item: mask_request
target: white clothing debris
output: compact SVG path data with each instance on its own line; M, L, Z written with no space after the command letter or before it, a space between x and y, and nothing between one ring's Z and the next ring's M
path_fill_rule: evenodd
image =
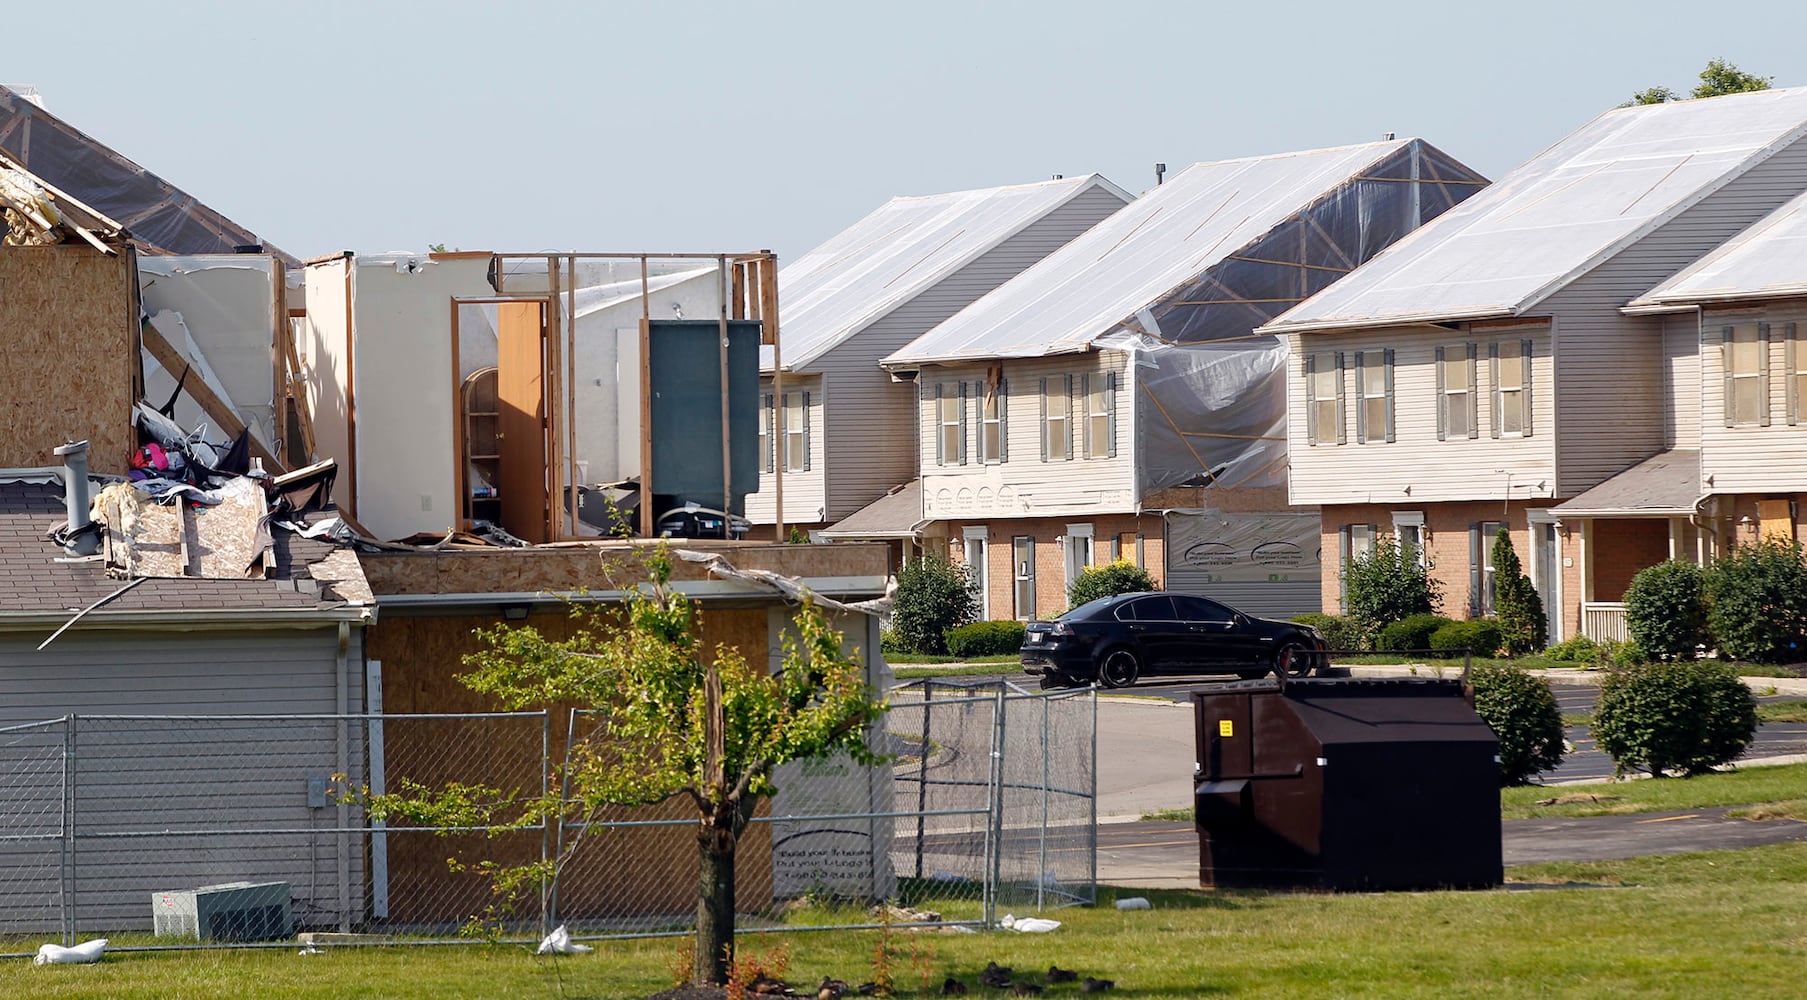
M1061 922L1049 919L1032 917L1016 918L1012 914L1007 914L999 921L1002 927L1024 933L1044 933L1053 931L1061 926Z
M33 965L58 964L84 964L96 962L100 959L108 944L108 939L102 938L92 940L73 947L69 947L48 943L41 946L33 960Z

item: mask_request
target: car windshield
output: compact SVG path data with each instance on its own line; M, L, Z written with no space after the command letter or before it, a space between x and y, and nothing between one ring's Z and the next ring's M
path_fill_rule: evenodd
M1082 620L1094 617L1119 599L1114 596L1095 599L1087 603L1071 609L1059 616L1056 620Z

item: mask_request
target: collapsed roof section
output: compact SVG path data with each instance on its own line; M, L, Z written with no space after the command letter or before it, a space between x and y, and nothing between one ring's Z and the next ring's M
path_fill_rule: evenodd
M1522 315L1558 290L1807 133L1807 88L1792 88L1606 111L1352 277L1297 307L1264 329L1276 333L1383 326L1411 322L1476 320Z
M784 366L787 371L802 371L823 354L1053 211L1094 188L1106 190L1126 203L1134 197L1096 173L1079 177L926 196L896 197L781 270L779 277L784 313ZM762 354L761 371L773 371L773 355L769 349Z
M121 236L122 227L76 199L60 191L4 153L0 153L0 207L4 212L5 223L4 246L43 246L61 244L73 235L109 255L116 253L115 247Z
M12 89L0 86L0 150L52 186L116 221L149 252L176 254L234 253L242 247L258 247L295 266L300 262L153 173L67 123Z
M1134 359L1137 481L1142 493L1185 484L1280 485L1285 472L1284 344L1252 332L1280 312L1329 286L1411 231L1461 202L1487 183L1482 176L1419 138L1193 165L885 360L887 369L1076 353L1100 349L1127 351Z
M1807 295L1807 192L1804 193L1626 306L1626 312L1660 311L1694 305Z

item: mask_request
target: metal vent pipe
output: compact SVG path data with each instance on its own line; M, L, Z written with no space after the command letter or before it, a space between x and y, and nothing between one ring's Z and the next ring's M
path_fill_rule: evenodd
M65 551L72 556L90 556L100 551L98 532L92 530L89 514L90 503L87 453L90 442L84 441L69 443L53 450L53 454L63 459L66 513L68 525L63 536Z

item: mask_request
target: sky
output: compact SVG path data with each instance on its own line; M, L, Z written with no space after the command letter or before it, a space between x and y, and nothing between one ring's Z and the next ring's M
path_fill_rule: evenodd
M1722 57L1781 86L1807 85L1807 4L1798 0L1472 3L1144 2L785 2L565 2L426 0L164 3L71 0L54 8L53 43L10 47L0 83L37 86L51 111L296 256L420 249L728 252L770 248L789 261L892 198L1099 173L1134 193L1152 186L1156 161L1175 171L1191 163L1417 135L1495 178L1638 90L1661 83L1685 93L1710 58Z

